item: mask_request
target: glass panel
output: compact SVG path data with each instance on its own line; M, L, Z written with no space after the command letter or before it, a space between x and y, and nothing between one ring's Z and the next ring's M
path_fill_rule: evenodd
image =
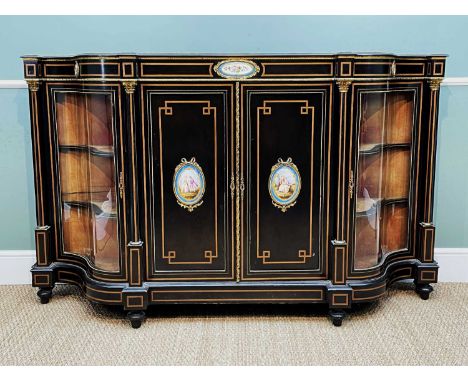
M384 92L362 93L361 98L361 113L356 181L355 253L354 258L355 269L364 269L377 265L387 253L408 248L408 218L411 157L414 104L414 91L390 91Z
M56 94L56 109L62 208L63 240L64 251L87 257L98 268L108 271L119 271L119 252L117 228L117 208L115 180L114 153L112 127L112 103L110 95L99 94L63 92Z

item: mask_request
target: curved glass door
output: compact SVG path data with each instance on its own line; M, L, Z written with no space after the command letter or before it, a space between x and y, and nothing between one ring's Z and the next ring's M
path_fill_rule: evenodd
M114 150L112 99L110 93L60 92L56 92L55 101L59 159L58 160L62 208L62 232L64 252L86 257L95 267L105 271L115 272L119 271L119 248L117 220L117 210Z
M360 112L358 146L358 154L356 170L355 206L354 269L366 269L377 265L385 255L392 252L406 249L408 245L409 201L412 143L412 136L414 120L415 90L390 90L384 91L361 92L360 97Z

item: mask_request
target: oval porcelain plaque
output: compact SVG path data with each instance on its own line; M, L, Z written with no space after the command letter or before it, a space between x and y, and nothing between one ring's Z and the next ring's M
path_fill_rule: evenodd
M254 62L246 60L228 60L218 63L214 68L215 72L220 76L224 78L240 79L244 79L249 78L255 76L259 72L259 68Z
M181 163L175 169L173 180L173 190L178 204L184 208L186 208L191 212L203 203L202 198L205 191L205 180L203 172L200 166L199 166L194 157L189 161L182 157Z
M301 179L298 168L297 168L290 157L285 163L282 159L278 159L278 163L273 166L270 174L268 186L273 205L279 208L284 212L290 207L294 206L299 195L301 187Z

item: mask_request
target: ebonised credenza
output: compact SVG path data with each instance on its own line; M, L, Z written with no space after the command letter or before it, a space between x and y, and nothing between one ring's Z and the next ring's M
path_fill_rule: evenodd
M35 233L37 261L32 270L32 281L43 304L49 301L55 283L78 284L91 301L124 306L134 327L140 326L148 305L182 303L328 303L333 323L340 326L345 312L352 304L379 299L393 281L413 278L418 295L427 300L439 270L434 258L433 198L439 91L445 68L445 56L362 55L358 54L304 55L232 56L81 55L72 57L23 56L24 75L28 84L34 162L37 226Z

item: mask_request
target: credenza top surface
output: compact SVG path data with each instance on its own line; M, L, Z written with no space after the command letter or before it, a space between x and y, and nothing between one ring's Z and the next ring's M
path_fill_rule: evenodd
M134 53L86 53L74 55L53 56L45 55L24 55L20 57L26 60L34 59L51 60L61 59L66 60L93 59L120 59L124 58L147 59L176 58L186 58L191 59L195 58L214 59L246 58L250 59L279 58L306 58L315 59L320 58L333 59L350 57L349 58L361 59L365 58L370 59L418 58L432 59L437 58L443 59L449 55L436 53L432 54L397 54L382 52L350 52L328 53L233 53L176 53L164 52L162 53L146 53L142 54Z
M427 78L444 76L446 55L400 55L377 53L299 54L241 54L219 55L197 54L146 54L142 55L126 54L86 54L71 56L23 56L25 79L45 79L55 81L63 79L141 80L189 79L214 80L263 80L312 79L317 80L339 78L347 78L356 80L394 78Z

